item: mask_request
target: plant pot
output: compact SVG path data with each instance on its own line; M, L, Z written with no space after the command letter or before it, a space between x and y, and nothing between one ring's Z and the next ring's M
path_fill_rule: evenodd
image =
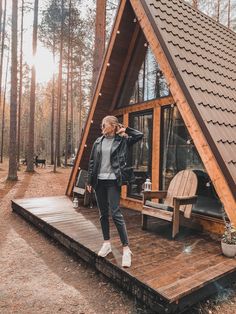
M236 256L236 244L229 244L222 241L221 242L222 253L226 256L232 258Z

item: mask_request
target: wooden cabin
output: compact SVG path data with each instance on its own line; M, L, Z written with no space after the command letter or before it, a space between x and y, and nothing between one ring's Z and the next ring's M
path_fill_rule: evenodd
M198 175L198 200L193 209L192 221L206 230L214 232L221 232L223 227L221 210L223 204L229 220L236 225L236 71L236 34L184 2L177 0L121 0L111 36L97 82L91 106L67 189L66 194L70 197L80 169L87 169L92 144L100 133L100 122L105 115L116 115L124 125L138 129L144 133L143 140L133 146L129 162L134 167L136 181L127 187L122 188L122 206L140 211L142 207L142 186L148 176L152 180L152 189L166 189L176 173L184 169L191 169Z

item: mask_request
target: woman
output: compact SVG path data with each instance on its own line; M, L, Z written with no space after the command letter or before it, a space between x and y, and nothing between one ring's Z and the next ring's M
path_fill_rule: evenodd
M110 242L109 221L109 209L111 210L112 218L118 231L123 248L122 267L131 267L131 250L130 250L125 222L119 206L120 198L121 186L125 181L130 181L132 174L131 168L127 167L127 154L129 147L138 141L143 137L143 133L128 127L126 128L118 122L118 119L114 116L106 116L102 121L102 136L97 139L93 146L89 162L88 173L88 182L87 189L91 194L92 187L95 191L98 207L100 211L100 219L104 241L103 245L98 253L99 256L105 257L112 251Z

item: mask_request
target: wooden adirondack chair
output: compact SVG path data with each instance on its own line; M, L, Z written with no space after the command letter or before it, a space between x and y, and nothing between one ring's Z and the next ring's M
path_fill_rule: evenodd
M193 171L189 170L183 170L178 172L171 181L167 191L145 191L143 194L142 224L144 231L147 227L147 220L148 216L156 217L164 220L172 222L172 238L174 238L179 231L179 220L180 214L183 214L185 218L190 218L193 204L196 202L197 198L196 194L197 186L197 176ZM157 199L163 199L165 203L159 203L151 201L152 198Z

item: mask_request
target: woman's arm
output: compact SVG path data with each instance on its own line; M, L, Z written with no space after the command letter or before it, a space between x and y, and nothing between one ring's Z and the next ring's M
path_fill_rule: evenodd
M126 127L125 132L128 135L127 140L129 146L133 145L134 144L143 138L143 133L135 129L128 127Z
M89 161L88 166L88 174L87 185L87 189L90 193L91 191L92 177L93 173L94 161L94 157L95 143L94 143L92 148Z

